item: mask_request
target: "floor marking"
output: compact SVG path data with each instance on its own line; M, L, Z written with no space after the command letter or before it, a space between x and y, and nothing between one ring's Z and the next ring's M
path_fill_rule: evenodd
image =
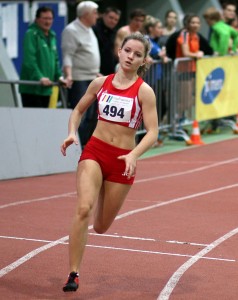
M46 240L39 239L27 238L18 237L6 236L0 236L0 238L7 239L21 240L28 241L39 242L46 243L50 243L54 241ZM68 244L68 242L61 242L61 244Z
M206 166L201 167L192 169L192 170L183 171L183 172L174 173L166 175L159 176L136 180L135 181L134 183L138 183L150 181L172 177L189 174L202 171L211 168L217 167L222 165L227 164L234 162L238 160L238 158L234 158L229 160L223 161Z
M173 253L169 252L165 252L146 250L137 249L127 248L122 248L118 247L108 246L97 245L87 244L86 247L96 248L105 249L118 250L122 251L135 252L142 253L157 254L170 256L187 257L193 257L193 255L185 254ZM31 241L38 242L50 243L53 241L42 240L25 238L11 237L4 236L0 236L0 238L10 239L21 240ZM212 257L207 257L203 256L202 259L212 260L219 261L235 262L237 260L231 259L222 258ZM62 242L58 244L68 245L68 242Z
M137 237L127 236L123 236L115 234L105 234L89 233L89 235L91 235L101 237L108 237L117 238L128 239L144 241L161 242L168 243L179 244L195 246L204 246L202 247L209 245L207 244L203 244L191 242L175 241L169 241L157 239L147 238Z
M115 219L116 220L132 215L137 213L146 211L151 209L156 208L174 203L175 203L189 199L190 199L203 196L209 194L222 191L229 189L236 188L238 187L238 183L237 183L235 184L234 184L218 188L210 190L203 192L201 192L194 194L186 196L184 196L170 200L149 206L145 207L130 211L127 212L117 216Z
M205 248L196 254L180 267L177 270L172 276L169 280L166 285L161 292L157 300L168 300L170 296L180 279L183 275L190 267L212 250L216 248L219 245L234 235L238 233L238 228L236 228L213 242Z
M29 260L33 257L40 253L57 245L67 240L68 240L68 236L66 236L62 238L48 244L38 248L28 253L19 259L5 267L0 270L0 278L5 275L7 274Z
M231 163L238 160L238 158L234 158L234 159L227 160L212 164L212 165L201 167L194 169L181 172L164 175L143 179L135 180L134 183L139 183L152 181L156 180L161 179L172 177L189 174L205 170L211 168L212 168L225 164ZM68 197L74 195L76 195L76 192L70 192L70 193L55 195L52 196L35 199L23 201L9 203L4 205L0 205L0 209L6 208L11 206L15 206L23 204L32 203L30 202L44 201L53 199L57 199L63 197Z
M130 211L117 216L114 220L118 220L134 214L146 211L155 208L168 205L189 199L195 198L196 197L205 195L233 188L238 187L238 184L234 184L232 185L226 186L219 188L187 196L173 199L168 201L157 204L142 208ZM53 242L49 243L49 244L36 249L30 252L24 256L17 260L11 264L0 270L0 278L13 270L30 259L38 254L59 244L68 240L68 236L65 236ZM89 225L88 230L93 229L93 225Z
M155 251L141 250L134 249L128 248L122 248L107 246L102 246L90 245L86 245L89 247L100 248L107 249L118 250L132 252L148 253L153 254L157 254L171 256L188 257L194 258L194 256L193 255L181 254L172 253L164 252ZM215 258L211 257L207 257L203 256L203 259L211 260L222 261L234 262L237 260L229 259Z
M104 234L89 233L89 235L101 237L106 237L117 238L133 240L145 241L149 241L163 243L169 243L185 245L194 246L200 246L204 247L209 245L207 244L193 243L189 242L173 241L168 241L158 240L150 238L131 237L127 236L120 236L116 235ZM5 236L0 236L0 238L6 239L21 240L37 242L49 243L53 241L47 240L38 239L28 238L19 237ZM68 244L67 242L63 242L60 244Z
M147 241L151 241L155 242L158 241L158 240L150 238L133 237L131 236L123 236L115 234L101 234L93 233L89 233L89 235L101 237L109 237L116 238L127 239L136 240Z
M195 164L193 163L199 164L210 163L210 164L218 162L215 160L208 161L208 160L201 161L195 160L197 161L181 161L183 160L175 161L175 160L173 161L159 160L160 161L156 160L149 160L151 161L146 161L146 164L150 163L153 164L164 164L169 165L178 164L182 165L180 164Z
M0 209L2 209L7 207L16 206L18 205L31 203L41 201L45 201L53 199L59 200L59 198L68 197L73 196L71 195L76 195L76 192L70 192L68 193L67 193L56 195L45 197L39 198L28 200L14 202L6 204L0 206Z

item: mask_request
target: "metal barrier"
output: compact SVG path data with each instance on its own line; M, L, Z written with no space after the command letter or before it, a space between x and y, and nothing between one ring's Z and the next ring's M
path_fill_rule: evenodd
M174 67L174 87L175 91L174 96L174 103L175 105L173 113L174 117L174 123L172 135L174 137L180 137L189 143L190 139L186 132L183 128L187 125L191 125L196 118L195 114L195 110L196 86L196 60L189 58L179 58L175 59L173 69ZM230 127L235 133L237 130L237 126L235 121L231 119L227 118L221 118L216 121L218 127ZM210 58L216 59L216 57L209 57ZM201 58L206 60L207 57ZM210 123L210 119L209 121L206 123Z
M40 81L36 81L18 80L1 80L0 78L0 84L9 84L11 87L12 94L15 106L17 107L21 107L22 105L21 101L20 103L19 101L16 90L17 85L21 84L32 85L42 85ZM62 106L63 108L67 108L67 98L65 90L58 82L54 82L53 81L52 86L57 86L59 87L60 99L62 102Z
M154 90L156 97L160 134L159 138L163 139L167 137L174 139L182 139L186 141L191 140L187 134L183 129L183 125L188 123L185 114L192 115L193 111L195 85L194 84L194 77L190 74L186 72L179 72L178 68L180 63L178 60L173 61L171 60L165 64L159 60L155 60L146 74L145 80ZM143 122L137 133L138 135L146 133ZM182 84L183 82L191 84L191 89L184 88ZM186 64L191 64L191 59L182 59L181 63L186 62Z
M187 133L188 132L184 130L184 126L191 125L195 117L195 85L196 65L196 61L190 58L179 58L174 60L173 67L173 74L172 83L171 89L173 89L173 104L171 109L172 121L172 130L170 134L170 138L185 140L189 145L190 141L190 138Z
M156 103L158 115L158 120L160 131L160 133L168 132L172 125L171 105L172 107L171 81L173 70L173 63L171 60L165 64L158 60L154 60L153 63L148 70L144 79L153 89L155 93L156 99ZM143 134L146 132L143 122L137 132L137 136Z
M160 132L160 136L163 140L166 137L183 140L189 143L190 139L185 129L184 131L184 126L191 125L195 118L195 87L196 65L196 61L190 58L178 58L165 64L158 60L154 61L147 72L144 79L154 90L156 97L156 102L158 114L158 120ZM22 81L0 80L0 83L10 84L16 108L20 106L17 98L15 86L20 84L37 85L41 85L41 82L31 81ZM61 102L62 100L62 108L68 108L67 93L67 89L63 88L59 83L55 82L52 84L59 87ZM222 126L228 126L233 129L237 129L236 123L231 120L222 119L220 122ZM137 132L137 136L145 135L146 131L143 122Z

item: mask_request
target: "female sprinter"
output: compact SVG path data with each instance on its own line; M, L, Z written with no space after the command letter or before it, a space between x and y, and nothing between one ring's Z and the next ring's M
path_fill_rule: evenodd
M63 289L63 292L76 291L79 283L79 271L87 239L89 221L95 204L94 229L99 234L105 233L117 215L133 183L135 176L137 159L156 142L158 135L158 122L155 95L151 87L146 84L140 76L145 72L146 58L150 49L148 40L142 34L132 34L124 39L121 47L118 51L119 61L119 70L114 74L103 77L99 77L92 81L85 94L80 100L69 118L68 131L68 136L64 141L61 147L62 154L66 156L66 148L72 144L78 144L76 133L83 115L96 98L98 102L98 122L95 130L91 138L84 148L78 164L77 177L77 204L69 237L69 268L70 273ZM141 122L142 118L147 132L139 144L135 145L135 133Z

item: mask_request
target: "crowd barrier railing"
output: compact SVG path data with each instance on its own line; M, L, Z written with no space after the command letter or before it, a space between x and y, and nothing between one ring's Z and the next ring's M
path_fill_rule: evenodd
M163 65L161 61L155 61L148 71L145 81L154 89L156 97L157 103L159 127L163 137L163 136L176 139L183 140L188 144L190 144L190 137L188 134L187 126L191 126L196 118L196 78L197 74L196 69L196 61L190 58L178 58L173 61L169 61L169 63ZM230 118L221 118L219 121L219 126L231 128L235 134L238 132L237 123ZM145 132L143 123L140 129L137 134L141 134ZM205 57L200 60L211 58L215 61L217 57L214 56L210 57Z
M160 137L163 139L167 137L182 140L189 142L190 138L185 127L192 124L196 117L195 115L196 81L196 61L190 58L178 58L173 61L169 59L168 63L164 63L160 60L155 60L147 72L144 79L154 90L156 97L156 103L158 114L158 118ZM16 94L16 86L20 84L35 85L40 85L40 82L32 81L0 80L0 84L10 84L16 108L17 107L21 107ZM68 108L67 91L68 90L55 81L52 86L58 86L60 95L61 107ZM236 122L229 119L222 119L220 123L224 126L228 126L234 130L238 131ZM142 121L141 127L137 131L137 137L145 134L146 130ZM217 57L209 57L215 59Z
M10 85L13 99L16 108L17 107L22 107L22 104L21 99L19 99L17 92L17 88L20 84L29 85L42 85L40 81L36 81L20 80L4 80L0 79L0 84L5 84ZM61 85L57 82L53 82L52 85L53 87L56 86L59 88L59 100L62 104L60 105L64 108L67 108L67 98L66 89Z
M171 59L165 64L160 60L154 60L147 72L144 79L153 89L156 97L156 103L158 115L158 121L160 130L160 134L164 134L169 132L171 130L172 122L171 108L173 104L172 99L171 79L173 76L173 63ZM137 136L143 134L146 132L143 122L137 132Z
M238 60L233 60L234 55L229 55L225 57L213 56L206 56L200 59L198 63L202 62L204 64L198 66L195 59L187 58L181 58L175 59L173 69L174 67L174 87L176 91L174 98L175 108L173 113L174 115L176 127L174 128L174 132L180 128L186 142L188 137L182 128L186 125L191 125L198 117L196 112L197 106L197 98L199 99L199 103L201 103L201 92L198 88L198 80L204 88L207 83L208 92L213 98L214 93L212 85L212 82L205 82L211 77L214 82L214 88L218 90L220 89L227 89L227 86L218 86L218 80L220 83L220 78L216 78L215 72L219 69L225 69L221 72L226 72L226 77L229 72L231 77L236 76L236 67L234 72L229 68L229 64L237 64ZM214 115L209 118L205 118L205 123L204 128L205 130L206 124L210 124L212 119L220 119L217 121L218 127L228 127L232 129L234 133L237 133L237 125L231 113L226 116L220 107L220 117ZM231 100L229 97L236 98L235 94L236 92L229 87L229 91L230 95L228 96L228 93L224 93L224 100L229 100L231 105ZM206 70L203 69L203 65L208 65L209 61L209 68ZM238 114L238 110L233 110L234 115ZM215 107L215 102L210 104ZM228 57L229 61L225 61ZM204 76L200 76L202 72ZM217 103L220 100L216 100ZM213 77L213 72L214 74L214 80ZM228 67L226 71L226 66ZM219 99L214 96L214 98Z

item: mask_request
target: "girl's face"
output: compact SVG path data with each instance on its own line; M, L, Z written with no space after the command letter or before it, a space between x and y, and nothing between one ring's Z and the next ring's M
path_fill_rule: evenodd
M200 21L199 17L193 17L190 21L188 26L188 30L191 32L198 32L200 28Z
M119 56L120 66L121 66L123 70L134 71L132 72L137 72L138 68L144 63L145 63L145 49L143 43L137 40L132 39L127 41L121 49L119 49Z
M170 12L167 17L166 20L166 24L169 26L173 27L175 26L177 21L177 17L176 13L172 12Z
M162 24L161 22L157 22L155 26L154 26L152 30L152 35L153 33L154 37L160 37L162 34Z

